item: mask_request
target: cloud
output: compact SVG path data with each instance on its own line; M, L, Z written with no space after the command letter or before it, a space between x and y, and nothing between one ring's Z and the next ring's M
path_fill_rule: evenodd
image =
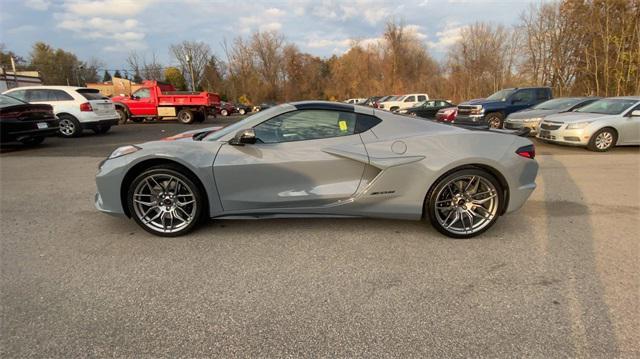
M32 32L38 29L37 28L37 27L33 25L22 25L12 28L9 29L5 32L8 34L14 35L27 32Z
M385 1L373 0L357 0L351 1L325 0L318 2L311 6L311 13L315 16L327 20L344 22L362 18L371 25L375 25L385 18L394 14L393 8L387 6Z
M257 29L261 31L279 31L282 27L282 23L278 20L287 14L282 10L277 8L268 8L260 13L260 15L255 15L240 17L238 21L240 26L238 30L242 33L249 33L254 30Z
M348 39L337 40L325 39L311 39L307 41L306 46L310 48L325 48L334 47L345 48L351 45L352 40Z
M461 39L461 31L466 27L461 25L456 22L448 22L441 31L436 32L436 41L428 41L427 44L430 48L435 50L444 52L451 46Z
M44 11L48 10L49 6L51 5L51 1L49 0L28 0L23 4L28 7L32 9L40 11Z
M103 16L126 17L131 17L140 13L148 7L154 0L66 0L63 5L63 7L67 13L82 16Z

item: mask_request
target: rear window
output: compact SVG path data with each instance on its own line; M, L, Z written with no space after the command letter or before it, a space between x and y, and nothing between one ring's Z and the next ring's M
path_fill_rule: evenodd
M99 90L95 89L78 89L76 91L88 100L97 100L108 99L108 98L100 93Z
M0 108L2 108L12 106L25 104L25 102L24 102L12 97L4 95L0 95Z

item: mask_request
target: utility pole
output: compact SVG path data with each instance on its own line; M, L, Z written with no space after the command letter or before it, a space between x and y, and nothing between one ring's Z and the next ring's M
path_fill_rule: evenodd
M19 86L16 69L15 61L13 56L11 56L10 59L13 72L14 77L15 87L19 87Z
M195 91L195 82L193 68L192 63L192 59L190 55L191 54L186 54L186 60L189 70L191 82L191 89L194 93Z

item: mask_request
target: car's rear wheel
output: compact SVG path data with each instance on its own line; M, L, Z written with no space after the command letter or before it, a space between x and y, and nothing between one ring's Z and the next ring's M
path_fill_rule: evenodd
M59 133L64 137L70 138L71 137L76 137L81 134L82 130L80 123L75 117L68 115L60 115L59 118L60 119L59 124Z
M604 128L597 131L591 138L588 144L588 149L592 151L601 152L605 152L609 150L615 146L617 142L617 135L616 131L611 128Z
M195 118L194 112L188 109L181 109L177 115L178 120L182 123L187 124L194 122Z
M502 114L498 113L489 113L486 117L486 121L489 126L489 127L498 129L502 128L503 124L504 117Z
M205 202L203 194L193 179L186 175L176 167L158 166L149 169L137 176L129 186L127 200L129 211L137 223L145 230L156 235L170 237L180 236L189 232L199 223Z
M220 112L220 113L222 116L226 116L228 115L228 111L226 109L222 109Z
M452 238L469 238L481 234L493 225L497 220L503 204L504 197L501 185L494 176L483 170L477 169L464 169L452 173L439 180L430 192L425 204L425 209L432 224L438 231Z
M246 110L242 108L240 108L238 112L239 112L240 115L244 115L246 114Z

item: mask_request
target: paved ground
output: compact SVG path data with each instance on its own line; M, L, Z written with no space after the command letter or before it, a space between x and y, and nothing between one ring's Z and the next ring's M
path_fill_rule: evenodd
M74 140L48 139L42 148L4 147L0 156L0 280L1 290L0 357L158 356L221 357L345 356L518 357L640 357L640 245L640 152L638 148L618 149L608 154L594 154L581 149L539 145L539 188L521 211L504 217L487 234L473 240L453 240L443 237L424 223L370 219L308 220L213 221L187 237L172 239L153 238L130 221L99 214L93 207L94 179L98 162L116 146L173 134L191 127L170 123L121 126L105 136L87 136Z

